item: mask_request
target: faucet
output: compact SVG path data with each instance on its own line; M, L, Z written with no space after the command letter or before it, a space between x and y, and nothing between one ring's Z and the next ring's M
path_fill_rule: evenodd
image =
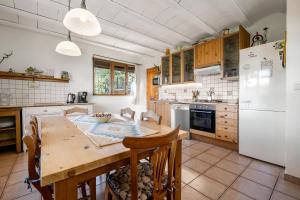
M208 100L211 101L212 101L212 95L214 95L215 94L214 89L214 87L211 87L207 93L208 96Z

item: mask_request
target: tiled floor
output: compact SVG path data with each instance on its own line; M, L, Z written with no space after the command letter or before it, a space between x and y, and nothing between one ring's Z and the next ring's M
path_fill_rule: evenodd
M216 199L225 200L300 200L300 186L283 180L283 168L259 161L255 160L239 155L235 152L215 146L193 140L185 140L183 144L182 186L182 200L212 200ZM27 157L26 153L18 154L10 152L0 153L0 200L35 200L42 199L36 190L30 191L24 183L24 178L27 177ZM104 200L104 193L105 183L101 183L98 178L97 185L97 199Z

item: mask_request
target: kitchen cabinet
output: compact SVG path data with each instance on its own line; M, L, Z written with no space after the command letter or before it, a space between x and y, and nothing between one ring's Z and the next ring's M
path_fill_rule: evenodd
M195 52L194 48L190 48L182 51L183 73L183 81L186 82L194 81L194 52Z
M237 134L238 130L237 126L238 112L238 105L221 104L217 104L216 109L216 139L217 139L230 142L237 143Z
M161 123L162 125L171 126L171 106L169 102L165 101L151 101L148 105L148 110L150 110L159 115L163 118L162 119Z
M21 131L20 108L0 108L0 147L10 146L14 145L17 153L21 153Z
M170 57L168 54L167 56L163 56L161 59L161 69L162 67L161 71L162 75L161 73L161 80L162 78L161 83L164 84L162 85L171 83L170 80Z
M198 68L202 68L207 67L212 65L216 65L221 63L221 40L222 39L218 38L196 45L195 48L195 67Z
M181 73L182 75L181 70L182 72L181 67L181 53L179 52L175 53L173 53L172 56L172 74L171 72L172 76L172 83L180 83L181 81Z
M239 26L239 30L238 32L227 35L222 38L222 60L221 64L222 68L222 77L229 80L234 80L238 79L239 69L239 53L240 49L248 48L250 45L250 34L241 26Z

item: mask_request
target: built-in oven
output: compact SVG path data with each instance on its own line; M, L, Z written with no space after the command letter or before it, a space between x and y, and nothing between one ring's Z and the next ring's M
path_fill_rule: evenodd
M190 129L192 133L194 131L199 132L204 132L210 134L215 134L216 120L216 109L214 104L191 104L190 107Z

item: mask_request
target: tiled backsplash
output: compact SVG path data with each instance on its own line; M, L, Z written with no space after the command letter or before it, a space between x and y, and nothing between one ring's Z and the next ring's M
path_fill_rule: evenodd
M199 99L207 99L207 91L212 87L214 88L215 94L212 99L233 100L238 99L238 81L232 81L222 80L220 79L220 75L211 75L209 76L202 76L204 77L198 76L196 78L196 83L180 84L176 85L164 86L160 87L159 92L159 98L162 99L174 99L175 95L173 94L176 93L176 98L179 100L191 100L192 98L192 91L195 90L199 90L200 92Z
M59 102L65 102L68 94L70 90L68 83L47 82L39 81L18 80L14 80L0 79L0 94L10 94L10 105L32 105L36 103Z

